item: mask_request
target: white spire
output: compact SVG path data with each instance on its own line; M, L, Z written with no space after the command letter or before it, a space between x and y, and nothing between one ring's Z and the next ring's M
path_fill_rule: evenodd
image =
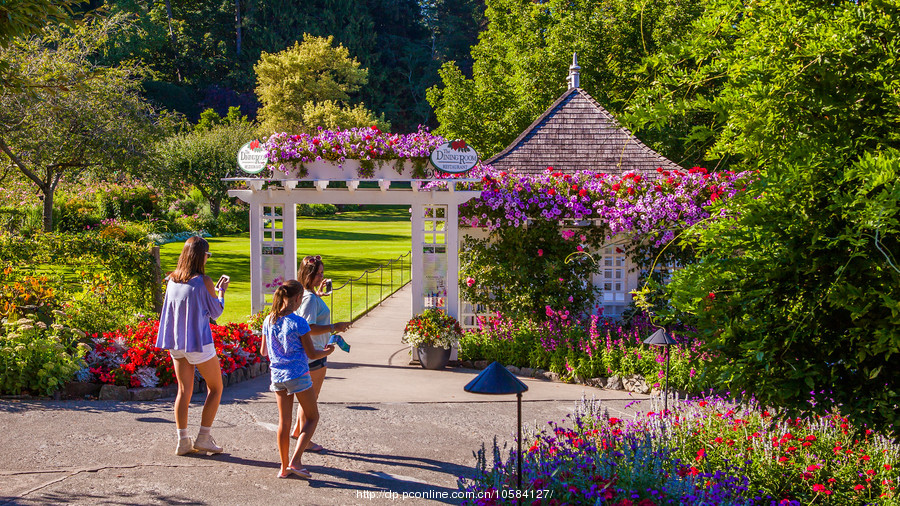
M581 68L577 62L577 52L573 54L573 60L571 65L569 68L569 73L567 79L568 85L568 89L576 88L580 88L580 72Z

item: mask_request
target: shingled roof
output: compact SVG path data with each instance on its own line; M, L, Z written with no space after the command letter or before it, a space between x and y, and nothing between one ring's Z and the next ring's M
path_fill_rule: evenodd
M646 146L625 128L589 94L580 88L573 87L569 89L504 150L484 162L500 170L514 170L520 173L541 173L549 166L560 172L571 172L586 170L611 174L638 173L655 173L658 167L669 171L681 167Z

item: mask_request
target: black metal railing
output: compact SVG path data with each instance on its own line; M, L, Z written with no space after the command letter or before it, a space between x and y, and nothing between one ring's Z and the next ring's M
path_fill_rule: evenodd
M387 264L381 264L376 268L364 271L359 277L349 280L337 288L333 288L330 294L330 307L333 314L332 321L342 321L344 317L338 317L338 309L334 302L334 296L337 291L349 286L349 295L347 305L349 309L349 321L354 321L363 316L410 281L411 277L409 258L412 252L408 252L395 259L391 259ZM364 285L364 296L365 304L359 313L354 315L354 283L356 283L358 294L360 290L359 286ZM378 298L374 299L374 287L372 291L372 296L370 300L370 275L379 274L379 281L377 282ZM389 272L389 278L386 286L384 277L385 271ZM395 286L395 271L399 272L399 279Z

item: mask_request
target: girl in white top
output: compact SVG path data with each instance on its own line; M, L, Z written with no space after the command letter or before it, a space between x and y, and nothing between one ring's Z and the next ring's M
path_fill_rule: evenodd
M343 332L350 327L350 322L331 323L330 310L320 296L325 291L324 266L320 255L304 257L297 275L298 280L304 288L304 292L301 304L296 314L302 317L311 324L330 327L331 332L313 336L313 345L318 351L325 348L333 332ZM314 389L317 399L320 392L327 372L326 359L310 360L309 369ZM299 405L297 423L293 431L292 437L299 437L305 418L303 408ZM321 445L310 442L307 451L319 452L324 449Z

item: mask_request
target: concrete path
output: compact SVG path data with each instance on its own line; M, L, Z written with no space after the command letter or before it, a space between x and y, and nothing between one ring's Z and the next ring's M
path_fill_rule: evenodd
M263 505L314 504L329 505L398 503L409 504L457 503L457 477L469 475L475 463L473 453L486 443L489 454L493 438L512 448L516 429L516 396L484 396L466 393L463 388L479 371L457 368L431 372L409 364L408 348L399 341L410 314L410 290L407 286L361 320L343 336L353 346L349 355L339 350L330 357L328 374L320 400L321 420L314 439L328 448L325 453L304 455L304 464L314 475L313 481L275 479L278 463L275 436L277 409L265 375L227 388L212 433L227 452L217 456L174 456L175 428L172 416L172 399L148 402L76 401L0 401L0 504L158 504ZM647 396L523 378L529 389L523 396L523 425L532 427L563 419L583 396L599 398L612 415L628 417L635 407L626 405ZM190 413L190 435L196 435L202 397L196 394Z

